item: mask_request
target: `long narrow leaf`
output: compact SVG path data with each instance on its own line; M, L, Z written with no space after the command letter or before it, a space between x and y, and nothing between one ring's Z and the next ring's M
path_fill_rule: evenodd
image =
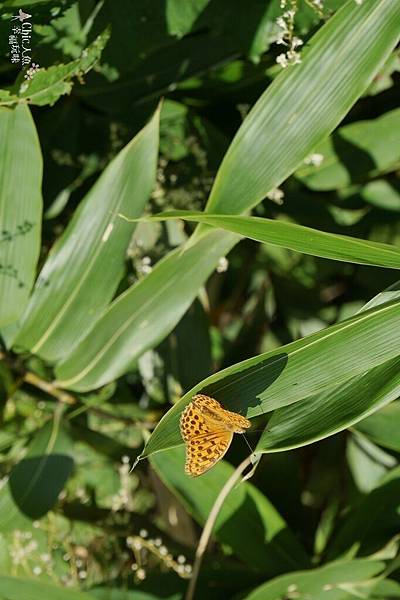
M0 156L0 326L4 326L17 320L25 308L34 279L39 255L42 211L41 185L42 175L42 157L36 129L28 107L24 104L12 109L0 108L0 142L2 150Z
M286 574L258 587L245 597L245 600L275 600L292 597L301 599L316 600L321 600L326 597L338 600L349 600L353 598L367 598L366 593L373 588L376 583L373 578L383 571L386 563L366 559L350 561L336 562L311 570Z
M159 117L158 111L149 123L113 160L81 204L63 235L54 246L42 270L14 345L27 349L49 360L57 360L68 354L91 327L113 297L124 271L125 254L134 226L116 217L118 211L123 210L134 216L140 216L154 184L158 145L158 125Z
M80 391L85 391L98 387L123 374L137 357L149 348L149 341L154 344L161 340L175 325L194 299L203 281L214 270L214 266L232 243L232 237L221 236L218 232L211 232L196 244L186 249L179 249L165 257L158 267L156 276L149 276L140 281L116 300L99 320L94 329L79 345L71 355L55 369L59 386Z
M180 218L184 220L204 223L257 241L282 247L306 254L340 261L379 266L390 268L400 268L400 249L395 246L321 231L296 224L264 218L242 216L220 215L187 211L169 211L152 216L149 221L160 221Z
M310 40L309 50L304 53L303 63L281 73L260 99L243 124L234 140L217 176L207 208L209 212L239 213L248 209L255 204L272 188L288 176L309 153L315 145L337 125L360 95L395 45L399 35L400 6L397 0L367 0L360 6L351 0ZM93 389L124 373L131 363L145 350L152 347L171 331L215 266L220 256L231 248L236 240L220 232L218 241L219 251L214 253L214 242L210 242L211 249L207 260L203 255L207 250L208 242L203 246L191 241L192 248L184 251L191 260L186 260L184 273L176 252L159 264L148 277L148 283L133 288L112 304L104 317L98 322L82 345L65 363L59 366L57 374L60 384L80 390ZM126 314L129 308L134 311L143 304L142 289L157 291L162 284L163 290L156 303L148 302L146 312L138 310L138 316L127 319ZM175 292L181 277L186 281L191 278L192 286L181 286L179 294ZM172 286L165 286L166 277L172 281ZM158 316L163 313L167 316L163 321ZM100 354L104 361L97 360Z
M396 358L370 370L366 374L352 379L344 384L317 396L277 410L273 415L257 445L256 452L266 452L287 450L308 444L332 435L349 427L383 406L396 399L400 394L400 357Z
M144 456L182 443L178 423L181 412L196 392L201 391L220 400L226 407L251 417L303 400L359 375L399 355L400 351L400 341L397 329L400 325L400 299L393 302L381 305L321 331L266 353L234 365L202 381L182 398L164 417L154 431L144 451Z
M307 154L339 124L341 120L368 85L377 69L385 60L398 41L400 28L400 3L396 0L365 0L360 6L353 0L349 0L312 39L300 65L288 68L278 77L261 97L247 117L226 154L217 176L207 208L208 213L240 213L257 204L267 193L287 178L300 164Z

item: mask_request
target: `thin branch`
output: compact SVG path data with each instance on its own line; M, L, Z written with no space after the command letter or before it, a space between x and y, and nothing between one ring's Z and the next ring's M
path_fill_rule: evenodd
M198 546L196 550L192 575L185 598L185 600L193 600L196 586L203 558L205 552L215 524L216 520L226 498L235 485L245 469L251 464L251 456L248 456L235 470L226 482L216 499L207 519L200 538Z
M76 399L70 394L54 386L53 384L42 379L33 373L28 372L24 375L23 379L25 382L38 388L57 399L62 403L71 405L76 404Z

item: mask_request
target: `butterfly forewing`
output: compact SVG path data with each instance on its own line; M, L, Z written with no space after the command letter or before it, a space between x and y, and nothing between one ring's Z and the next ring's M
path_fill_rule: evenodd
M192 401L183 412L180 421L181 434L186 444L186 461L185 470L189 475L196 476L205 472L224 456L230 445L234 432L242 432L250 426L250 422L239 414L223 409L219 402L212 398L202 395L193 396Z

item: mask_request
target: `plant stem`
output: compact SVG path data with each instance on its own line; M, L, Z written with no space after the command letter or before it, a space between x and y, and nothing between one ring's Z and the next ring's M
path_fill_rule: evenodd
M196 551L194 560L192 576L186 593L185 600L193 600L194 594L204 554L206 550L215 522L226 498L243 472L251 463L251 454L238 466L226 482L219 493L209 514L201 535Z
M24 375L23 379L25 382L38 388L50 395L54 397L62 403L72 405L76 403L76 399L68 393L63 391L56 387L51 383L43 380L33 373L28 372Z

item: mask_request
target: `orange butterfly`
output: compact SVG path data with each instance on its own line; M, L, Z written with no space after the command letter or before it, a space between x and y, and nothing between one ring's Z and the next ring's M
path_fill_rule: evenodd
M237 413L225 410L217 400L204 395L195 395L180 417L180 428L181 434L186 444L186 455L185 472L191 476L197 476L203 474L224 456L230 445L233 438L233 433L242 433L251 426L250 421Z

